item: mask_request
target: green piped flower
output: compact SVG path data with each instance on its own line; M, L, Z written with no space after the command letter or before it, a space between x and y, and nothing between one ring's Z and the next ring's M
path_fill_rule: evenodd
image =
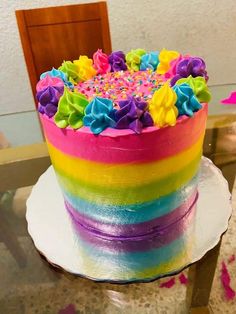
M140 67L141 59L142 56L146 54L146 51L143 49L134 49L136 50L132 50L126 54L126 62L129 70L139 71Z
M57 69L67 74L68 80L74 84L74 85L78 83L79 79L79 76L78 69L77 65L70 61L63 61L62 65Z
M82 127L83 125L83 118L85 114L85 109L89 102L88 101L84 95L76 91L72 92L67 88L65 86L64 91L64 92L58 103L58 108L57 113L56 113L54 118L56 125L60 128L64 128L70 125L73 129L77 129Z
M187 83L192 89L199 102L202 103L206 102L207 103L210 101L211 97L211 95L206 83L205 78L203 77L197 76L199 77L192 77L191 75L186 78L182 78L178 80L175 84L176 85L180 85L184 83Z

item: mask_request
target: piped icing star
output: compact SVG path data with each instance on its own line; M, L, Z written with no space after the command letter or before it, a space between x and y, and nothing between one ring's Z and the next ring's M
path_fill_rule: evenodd
M86 56L80 56L78 60L74 60L73 63L77 66L78 76L78 77L80 81L84 81L88 80L94 76L96 75L96 71L93 66L93 60L89 58Z
M57 69L53 68L51 69L53 70L45 72L40 75L40 80L42 80L47 75L51 76L52 77L60 78L64 83L66 86L73 90L74 86L69 80L68 82L68 78L66 74L66 73L63 72Z
M79 79L78 69L76 65L73 62L69 61L63 61L62 65L57 69L63 72L67 75L69 81L75 85L78 83Z
M152 99L150 100L149 107L149 111L151 115L155 125L159 127L163 127L169 125L169 126L173 126L176 124L176 120L178 115L178 110L176 106L175 105L177 100L177 96L174 90L169 86L168 82L167 82L154 93Z
M68 126L70 126L75 129L77 129L83 126L83 119L85 112L84 114L85 109L88 104L88 101L84 95L76 91L73 92L69 90L69 89L65 87L64 92L58 104L58 110L54 118L56 125L60 128L64 128Z
M39 109L38 109L40 113L45 114L50 118L54 116L57 110L58 102L63 93L64 88L64 84L63 82L60 78L52 77L48 75L46 75L43 79L38 82L36 88L37 94L36 92L36 97L39 103Z
M205 63L203 59L198 57L186 57L181 60L180 60L176 66L176 72L174 76L172 77L171 82L171 86L173 86L176 82L178 80L182 78L186 78L191 75L192 77L196 77L200 76L204 77L206 81L208 80L208 76L206 71L206 67Z
M209 102L211 98L211 95L206 83L206 79L205 81L204 77L198 76L200 77L193 77L190 75L189 77L180 79L176 82L176 85L180 85L184 83L186 83L191 87L199 102L203 103L205 102Z
M119 101L119 107L120 109L115 112L116 126L114 126L118 129L130 129L134 131L135 133L140 134L142 131L143 127L153 126L153 121L151 116L149 112L147 110L148 105L147 102L143 101L139 98L136 98L131 96L127 100Z
M194 112L197 111L202 108L202 106L199 102L194 93L192 89L188 84L184 83L180 85L175 85L173 88L177 96L176 108L177 106L180 117L182 115L193 116Z
M149 53L147 53L144 55L142 55L141 60L140 69L141 71L145 70L150 69L153 71L155 71L159 62L159 52L155 51Z
M113 107L113 104L111 100L105 98L95 97L88 105L85 110L85 117L84 115L83 121L84 125L90 127L91 131L95 134L99 134L100 133L104 130L109 127L114 128L115 126L114 114L115 110Z
M111 67L111 71L114 72L121 71L125 71L127 70L127 66L125 62L125 54L121 51L114 51L116 52L112 52L109 56L109 63Z
M160 52L159 57L159 63L157 67L157 73L160 74L164 74L169 70L171 65L171 61L179 57L179 52L175 51L168 50L164 49L163 48Z
M138 71L139 71L140 67L141 59L142 56L146 54L146 51L143 49L137 49L129 51L126 55L126 62L129 70Z
M103 53L101 49L98 49L93 55L93 61L95 70L96 68L97 74L104 74L108 72L110 72L111 67L109 63L108 56L104 53Z

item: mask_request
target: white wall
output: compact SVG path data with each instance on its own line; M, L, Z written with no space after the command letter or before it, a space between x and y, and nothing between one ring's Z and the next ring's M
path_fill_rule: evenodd
M236 0L124 0L108 0L109 17L113 50L121 49L126 52L132 48L141 47L147 50L159 49L163 47L201 56L206 60L210 77L210 84L217 84L236 83ZM14 10L69 4L93 1L75 0L0 0L0 67L1 71L0 80L0 115L13 112L32 110L34 106L32 95L18 33Z

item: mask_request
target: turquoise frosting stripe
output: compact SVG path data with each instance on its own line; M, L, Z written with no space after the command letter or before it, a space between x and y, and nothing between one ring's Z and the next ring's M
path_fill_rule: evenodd
M107 268L107 261L110 267L114 267L114 272L128 270L133 271L145 271L151 268L167 262L169 261L182 252L187 249L186 245L189 237L189 233L192 229L191 227L183 235L168 245L160 248L148 251L127 253L119 252L112 253L107 251L103 251L99 250L95 247L86 242L84 242L79 239L78 240L82 249L87 256L95 263L102 264ZM86 263L86 258L84 262Z
M65 190L63 191L64 197L68 203L69 203L77 210L82 214L86 215L99 221L110 223L119 223L126 224L139 223L151 220L162 216L170 212L182 204L184 200L191 195L196 188L197 182L197 175L192 180L178 190L168 195L159 198L153 201L138 204L124 205L109 205L105 204L103 205L90 202L78 197L71 194Z

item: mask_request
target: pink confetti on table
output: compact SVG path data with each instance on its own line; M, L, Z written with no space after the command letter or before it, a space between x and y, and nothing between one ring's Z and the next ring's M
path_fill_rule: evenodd
M228 264L229 264L235 261L235 255L234 254L230 256L228 260Z
M235 104L236 106L236 91L234 91L226 98L221 100L221 103L224 104Z
M230 285L231 278L226 265L225 262L222 262L221 269L221 275L220 277L222 285L224 289L225 296L227 300L231 300L235 298L235 292L233 288Z
M59 314L76 314L76 309L74 304L69 304L69 305L65 307L66 308L60 310L58 313Z
M186 285L188 284L188 278L184 275L186 274L182 273L179 275L179 280L181 284Z
M170 288L175 285L175 278L174 277L169 280L160 284L160 288Z

